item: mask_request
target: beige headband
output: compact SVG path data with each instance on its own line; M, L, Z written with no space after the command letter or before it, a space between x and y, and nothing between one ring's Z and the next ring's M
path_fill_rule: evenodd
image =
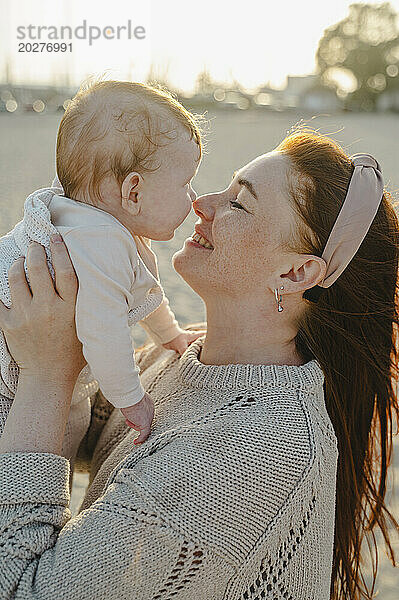
M345 198L321 256L328 265L324 279L317 285L305 291L303 295L306 299L317 302L323 289L330 287L345 269L355 255L366 235L376 214L383 196L383 182L381 168L378 162L371 155L359 153L350 157L355 168L353 172Z

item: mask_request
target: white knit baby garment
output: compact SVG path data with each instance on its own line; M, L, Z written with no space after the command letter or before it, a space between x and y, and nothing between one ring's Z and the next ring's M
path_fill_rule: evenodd
M33 241L40 243L45 249L49 271L54 280L54 270L51 262L50 243L50 236L58 231L51 221L51 214L48 208L50 202L54 194L63 194L63 188L51 187L37 190L28 196L24 204L24 216L9 233L0 238L0 298L7 307L11 307L11 299L8 281L8 270L17 258L26 256L29 243ZM66 452L62 454L68 458L73 456L90 423L90 402L89 397L99 390L99 386L92 373L88 364L82 370L77 379L72 396L70 416L67 425L64 443ZM0 328L0 436L4 428L4 425L17 389L19 370L18 366L9 352L3 331ZM128 322L129 326L133 325L156 309L162 301L163 293L161 287L159 292L149 293L144 303L129 311L128 316ZM25 258L24 267L27 279L29 283Z

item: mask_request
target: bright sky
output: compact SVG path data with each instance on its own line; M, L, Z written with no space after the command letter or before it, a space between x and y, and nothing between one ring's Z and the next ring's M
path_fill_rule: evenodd
M242 2L209 0L190 2L186 0L117 0L105 3L94 0L0 0L0 80L4 82L7 62L13 80L19 83L65 83L78 84L87 74L107 71L112 78L144 80L152 64L155 77L166 77L177 88L192 90L197 74L206 67L215 79L229 82L236 79L249 88L268 82L276 86L283 86L287 74L298 75L312 72L315 67L315 53L324 29L345 17L352 1L336 0L329 2L318 0L277 0L273 3L266 0L246 0ZM146 39L100 39L89 45L88 40L73 40L72 52L38 53L18 52L18 42L48 41L42 32L42 40L17 40L17 27L26 27L30 24L36 26L69 26L73 28L83 24L85 18L87 26L108 27L126 26L130 18L132 29L143 25L146 30ZM399 0L391 0L391 5L399 14ZM127 34L121 29L121 36Z

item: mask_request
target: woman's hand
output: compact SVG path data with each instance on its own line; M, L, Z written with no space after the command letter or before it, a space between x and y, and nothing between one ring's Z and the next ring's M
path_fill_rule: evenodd
M34 242L29 246L27 254L27 268L30 284L30 288L25 276L23 257L15 260L8 273L12 306L8 308L0 301L0 326L4 332L9 350L20 369L20 377L26 375L62 383L74 383L80 371L85 364L80 343L76 335L75 324L75 305L78 287L78 281L62 238L58 236L60 241L51 243L52 261L55 273L55 287L47 266L44 247Z

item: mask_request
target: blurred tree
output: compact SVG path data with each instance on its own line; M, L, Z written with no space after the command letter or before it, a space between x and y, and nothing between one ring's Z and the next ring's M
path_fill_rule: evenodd
M204 68L198 75L196 79L195 86L195 93L205 96L209 96L213 94L214 90L219 86L213 79L208 69Z
M399 32L397 24L398 16L388 2L378 5L356 3L349 6L349 15L341 21L325 30L324 34L320 41L316 56L316 61L322 81L326 84L336 83L340 89L342 98L348 92L347 105L365 110L374 110L378 95L386 89L399 86Z

